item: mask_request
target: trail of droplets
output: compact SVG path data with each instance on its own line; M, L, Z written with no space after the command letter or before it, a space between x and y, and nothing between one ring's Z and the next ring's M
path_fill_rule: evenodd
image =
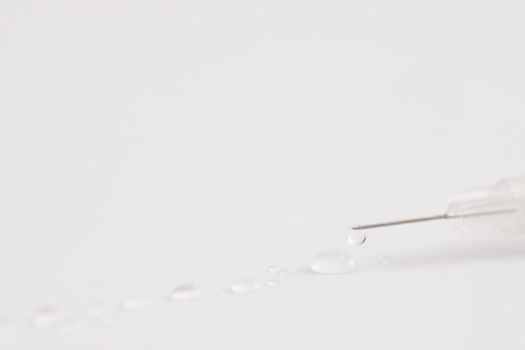
M96 304L88 308L85 312L74 315L64 315L56 306L45 306L35 311L29 319L29 324L36 327L54 327L61 334L66 334L78 329L89 320L94 320L103 325L111 325L117 316L150 307L158 299L148 298L134 298L115 303L108 303ZM330 250L319 254L313 260L309 266L310 271L321 274L344 274L356 272L360 269L355 261L348 252L341 250ZM283 284L283 279L290 274L290 270L273 265L266 269L269 276L261 281L251 278L242 278L235 281L228 288L229 292L236 294L256 292L264 287L271 287ZM196 299L203 297L203 288L193 283L185 283L175 287L164 300L179 302ZM346 234L346 242L353 246L361 246L366 240L366 234L362 231L357 231L349 229ZM389 264L393 261L391 257L385 256L380 259L380 264ZM12 324L0 323L0 334Z

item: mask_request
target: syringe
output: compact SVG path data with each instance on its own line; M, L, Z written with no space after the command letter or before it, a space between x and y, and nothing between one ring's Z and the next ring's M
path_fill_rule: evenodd
M451 196L447 210L444 214L401 220L390 221L366 225L353 226L353 230L364 230L397 225L445 219L450 221L453 226L463 231L471 231L475 232L486 231L501 233L525 233L525 176L501 180L493 186L479 188L458 193Z

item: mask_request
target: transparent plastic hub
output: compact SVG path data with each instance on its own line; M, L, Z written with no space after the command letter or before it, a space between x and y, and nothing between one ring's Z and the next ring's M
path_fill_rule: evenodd
M447 211L447 215L451 218L450 222L453 228L461 231L481 233L486 232L494 232L504 234L525 233L525 177L521 177L502 180L493 186L487 187L483 187L458 193L452 196L449 201L449 205Z

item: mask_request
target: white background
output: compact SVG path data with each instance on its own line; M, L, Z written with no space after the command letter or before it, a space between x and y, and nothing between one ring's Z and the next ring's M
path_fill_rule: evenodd
M449 192L525 173L525 6L523 1L293 1L55 1L0 1L0 307L1 349L126 349L523 349L525 345L525 238L460 236L440 222L371 231L365 246L352 249L344 242L344 231L350 225L443 212ZM269 264L300 270L318 253L331 248L350 250L360 266L359 273L337 276L303 274L284 278L283 285L248 294L221 296L222 291L240 276L263 278ZM131 298L158 298L190 280L204 289L203 298L185 303L156 302L145 309L118 314L108 327L83 316L96 303L118 304ZM53 307L79 323L73 331L62 334L55 327L31 327L31 315L41 307ZM394 261L386 266L378 262L386 254Z

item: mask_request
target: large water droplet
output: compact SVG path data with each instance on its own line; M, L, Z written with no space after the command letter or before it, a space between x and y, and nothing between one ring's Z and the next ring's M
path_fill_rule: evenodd
M231 292L238 293L244 293L253 292L257 290L261 287L260 283L250 278L244 278L236 281L231 285L230 290Z
M343 274L355 272L359 270L357 263L354 260L349 253L339 250L330 250L317 255L309 267L315 272L325 274Z
M366 237L366 232L363 230L355 230L351 228L349 228L346 232L346 240L349 245L355 246L359 246L363 244L366 240L367 236Z
M194 299L200 297L202 294L202 289L197 286L193 284L187 283L189 284L182 284L176 287L172 292L169 297L170 299L179 301L184 300Z

